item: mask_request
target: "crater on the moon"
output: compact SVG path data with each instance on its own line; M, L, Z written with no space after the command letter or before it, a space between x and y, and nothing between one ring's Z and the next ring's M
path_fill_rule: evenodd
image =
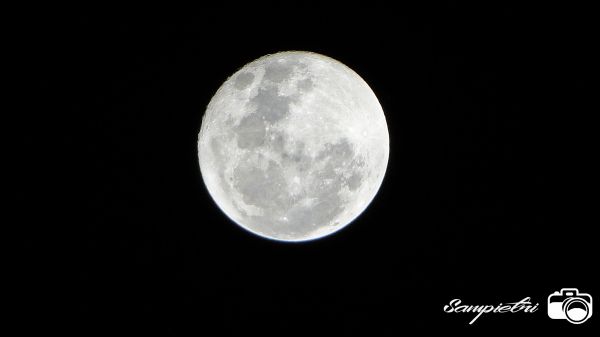
M226 89L227 83L219 90L209 105L203 122L199 140L199 154L202 173L210 193L221 208L241 226L260 235L280 240L301 241L329 234L346 225L362 212L376 193L384 174L388 155L387 126L380 105L364 81L341 63L314 53L292 52L267 56L249 64L230 78L232 90L239 90L243 95L236 95Z
M255 107L256 111L255 114L257 114L265 121L271 123L277 122L288 114L291 98L289 97L279 95L277 87L269 87L265 89L260 89L257 95L250 100L250 104Z
M311 79L309 78L298 81L298 84L297 84L299 91L303 93L312 90L313 86L313 83Z
M282 82L284 80L290 77L292 73L293 69L293 65L286 62L273 62L265 67L265 73L264 78L276 83Z
M234 85L236 89L241 90L245 89L251 84L254 79L254 74L250 73L243 72L238 75L235 80L235 84Z
M268 159L264 156L249 156L235 168L234 179L234 188L241 192L244 203L261 209L263 214L250 216L240 207L239 211L250 218L249 226L261 232L274 234L282 231L296 235L306 235L315 230L316 226L333 221L343 209L342 199L338 192L345 186L355 191L362 178L362 173L356 170L354 153L348 142L343 139L337 144L326 144L315 158L304 152L303 143L299 141L290 152L284 150L272 153L274 159ZM314 169L309 175L305 173L310 167ZM342 175L337 171L348 172ZM285 143L282 148L288 148Z

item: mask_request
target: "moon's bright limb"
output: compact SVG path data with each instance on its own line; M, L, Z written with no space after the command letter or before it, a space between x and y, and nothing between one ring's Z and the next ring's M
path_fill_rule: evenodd
M260 236L282 241L304 241L322 237L343 228L364 211L379 189L386 170L389 152L389 138L384 113L374 93L361 77L340 62L317 53L293 51L264 56L246 65L229 78L218 90L210 102L202 121L198 146L201 172L209 193L221 210L240 226Z

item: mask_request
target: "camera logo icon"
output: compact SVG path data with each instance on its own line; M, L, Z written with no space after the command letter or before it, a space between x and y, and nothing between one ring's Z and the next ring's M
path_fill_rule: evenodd
M552 319L565 319L574 324L581 324L588 320L592 315L592 298L589 294L581 293L575 288L562 288L560 292L557 291L548 296L548 316Z

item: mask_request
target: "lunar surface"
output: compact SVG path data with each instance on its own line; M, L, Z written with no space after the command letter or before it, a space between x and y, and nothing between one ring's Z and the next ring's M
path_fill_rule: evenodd
M239 226L259 236L282 241L306 241L326 236L346 226L364 211L376 194L383 180L389 155L389 137L384 113L374 93L361 77L345 65L331 58L315 53L294 51L267 55L247 64L225 81L211 100L203 117L198 146L201 173L208 191L221 210Z

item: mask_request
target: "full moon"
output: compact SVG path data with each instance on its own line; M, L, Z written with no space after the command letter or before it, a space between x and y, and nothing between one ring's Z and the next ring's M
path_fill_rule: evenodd
M383 110L375 95L366 82L355 72L337 60L313 52L291 51L267 55L247 64L226 80L212 98L203 117L199 135L198 150L201 174L209 193L221 210L239 226L262 237L282 241L305 241L320 238L344 228L364 211L373 199L382 183L389 157L389 135Z

